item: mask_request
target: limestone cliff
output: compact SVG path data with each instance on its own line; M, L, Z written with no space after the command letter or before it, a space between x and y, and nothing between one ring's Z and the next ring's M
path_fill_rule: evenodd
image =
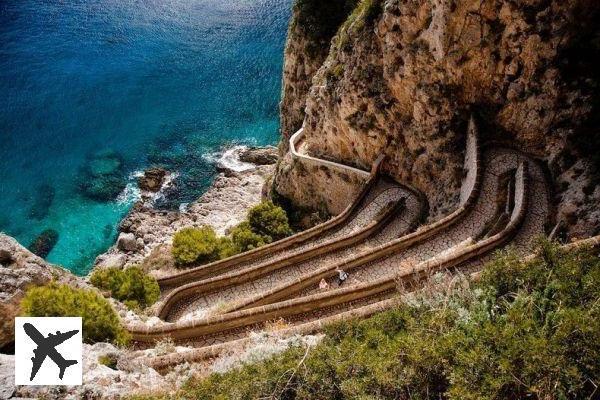
M598 127L600 98L600 2L591 0L362 0L338 30L331 42L327 58L313 76L305 74L306 80L289 72L302 68L300 50L309 46L295 33L302 29L296 20L292 22L286 54L282 116L284 138L299 126L303 96L292 97L290 87L310 89L304 103L306 148L312 154L367 168L382 150L389 156L384 169L397 179L412 184L426 195L430 203L431 218L437 218L456 205L461 178L465 130L469 116L474 114L479 124L483 143L504 142L543 159L556 184L557 219L565 222L571 236L597 234L600 230L600 178L600 131ZM303 190L289 184L301 167L284 156L275 180L275 190L301 205L312 205Z

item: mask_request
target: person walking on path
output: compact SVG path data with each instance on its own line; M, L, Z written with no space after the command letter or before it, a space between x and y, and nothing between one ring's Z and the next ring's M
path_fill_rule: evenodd
M338 274L338 278L337 280L338 286L341 286L344 281L347 280L348 276L348 274L344 271L340 269L335 270Z
M324 278L320 281L319 285L319 289L322 291L326 291L325 290L329 289L329 285L325 279Z

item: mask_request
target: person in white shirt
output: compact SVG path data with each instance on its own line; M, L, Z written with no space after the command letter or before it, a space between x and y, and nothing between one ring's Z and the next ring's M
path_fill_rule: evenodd
M336 272L338 272L338 286L342 286L340 285L348 278L348 274L344 271L340 269L337 269Z
M328 289L329 287L329 285L325 279L324 278L320 281L319 285L319 289L323 291Z

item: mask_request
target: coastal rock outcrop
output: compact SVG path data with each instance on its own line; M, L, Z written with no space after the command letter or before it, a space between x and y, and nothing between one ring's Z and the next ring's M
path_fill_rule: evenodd
M121 267L135 264L139 264L159 275L174 270L174 264L171 254L171 239L175 232L183 228L193 226L211 225L221 235L244 219L249 208L261 201L266 182L274 173L274 165L250 165L250 169L242 171L227 170L218 175L209 189L195 202L185 205L176 211L158 209L148 202L138 202L121 222L119 228L120 232L117 244L96 259L96 267ZM263 154L258 158L263 159L273 151L267 148L263 150L254 149L254 154Z
M276 163L278 159L278 153L276 148L272 146L267 146L265 147L253 147L245 149L240 152L239 157L240 161L256 165L270 165Z
M120 233L120 234L117 240L117 247L119 250L128 252L137 250L138 246L136 238L133 233Z
M53 280L81 287L86 286L84 282L67 271L50 264L23 247L13 238L0 233L0 316L0 347L11 343L14 339L14 317L18 315L20 302L28 288L32 286L45 284Z
M161 188L164 182L167 175L167 171L162 168L151 168L146 170L142 176L138 178L138 185L141 190L152 192L158 192Z
M424 193L430 202L430 218L437 218L456 206L461 178L466 125L471 114L477 118L483 145L500 142L511 145L543 160L556 185L557 222L562 220L571 238L600 233L600 216L594 207L600 200L600 159L597 155L600 142L600 129L598 113L600 76L600 3L593 0L530 0L519 2L508 0L403 1L399 0L373 0L360 2L345 22L341 23L328 51L326 59L315 74L298 73L305 70L304 50L312 38L294 33L303 31L298 16L291 23L286 55L282 109L283 151L287 150L287 137L301 125L300 116L304 112L305 148L307 153L367 169L382 150L388 157L383 169L398 180L409 183ZM303 166L284 156L275 178L274 190L303 206L313 196L314 187L299 188L288 183L306 172Z

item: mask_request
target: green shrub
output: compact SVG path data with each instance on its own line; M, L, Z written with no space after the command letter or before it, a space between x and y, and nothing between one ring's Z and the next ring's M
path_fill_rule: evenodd
M128 341L128 335L121 325L118 317L107 300L97 293L91 290L73 288L67 285L52 283L48 285L30 288L26 293L20 304L22 315L34 317L83 317L83 337L86 342L91 343L108 341L119 345L124 344Z
M114 370L117 370L118 357L116 355L112 354L105 354L107 355L102 355L98 357L98 363Z
M207 226L200 228L185 228L176 233L173 239L172 254L175 260L176 265L180 267L211 262L232 256L236 254L256 248L288 236L292 233L286 213L281 207L277 206L270 201L265 201L255 206L249 210L246 220L233 228L230 237L218 237L212 228Z
M268 243L278 240L290 235L292 231L290 227L286 213L281 207L277 206L271 201L264 201L250 209L247 216L248 226L252 232L265 238L265 242Z
M294 347L268 360L246 365L223 374L213 374L205 379L191 379L175 398L230 399L278 398L285 399L577 399L596 398L600 372L600 261L597 253L584 250L567 253L548 243L542 243L540 256L532 261L523 261L509 252L501 253L486 267L479 283L459 285L452 290L439 292L437 285L432 292L415 296L411 302L363 321L344 321L328 328L326 337L319 345L308 350Z
M219 258L222 259L232 256L240 252L231 239L228 237L220 237L218 240L218 246Z
M219 243L216 234L212 228L208 226L204 226L200 228L185 228L179 231L174 235L172 253L177 266L184 266L196 263L205 263L217 260L219 259Z
M242 252L254 249L269 243L273 240L268 236L264 236L254 233L251 228L249 223L246 221L241 223L233 229L231 234L232 240L233 245L236 252Z
M98 269L93 272L90 278L90 282L95 286L103 290L110 291L112 297L125 303L131 309L144 308L153 304L158 300L160 293L159 286L155 278L148 275L139 267L134 266L125 269L111 268Z

